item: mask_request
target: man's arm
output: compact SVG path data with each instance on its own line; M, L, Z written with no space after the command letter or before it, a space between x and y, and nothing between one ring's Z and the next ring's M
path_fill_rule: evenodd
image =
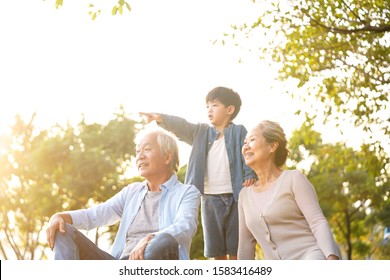
M122 214L126 197L130 187L126 187L106 201L100 204L87 209L82 209L65 212L59 212L53 215L50 219L49 224L46 230L47 241L51 249L53 250L57 231L65 232L65 223L72 224L77 228L87 230L101 226L113 224L119 220Z
M53 250L55 241L55 237L58 230L62 233L66 232L65 231L65 223L72 224L73 222L71 217L69 213L63 212L59 212L55 214L50 218L48 229L47 227L46 231L47 241L51 250Z

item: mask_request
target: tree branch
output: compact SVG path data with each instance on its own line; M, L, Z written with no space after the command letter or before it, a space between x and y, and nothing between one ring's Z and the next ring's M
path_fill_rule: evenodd
M350 4L346 3L345 0L342 0L343 3L348 10L362 23L365 24L368 22L364 20L363 20L350 8Z
M363 26L365 27L353 29L338 28L336 27L329 27L323 24L312 18L309 19L314 22L320 27L324 29L329 32L341 34L352 34L364 32L379 33L389 32L390 30L390 25L374 26L373 26L368 23Z
M4 211L3 216L5 219L5 227L3 230L5 234L7 240L14 252L17 257L17 259L21 259L22 256L18 247L13 237L13 235L8 225L9 225L8 215L7 217L6 213Z
M309 14L307 10L300 10L311 20L309 21L315 25L312 26L318 26L323 29L329 32L343 34L351 34L364 32L379 33L389 32L390 30L390 25L386 24L384 24L380 26L373 26L368 23L370 22L364 21L356 17L365 25L361 28L351 29L332 27L327 26L314 18Z
M6 261L8 258L2 243L0 239L0 249L1 253Z

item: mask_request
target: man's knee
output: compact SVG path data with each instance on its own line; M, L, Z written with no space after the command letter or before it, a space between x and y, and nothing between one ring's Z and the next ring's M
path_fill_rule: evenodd
M162 233L157 235L150 241L145 250L144 257L145 260L172 260L179 259L179 254L178 247L179 245L176 239L171 235L167 233Z
M56 245L59 241L60 242L71 239L74 240L77 229L73 226L70 224L65 223L64 230L66 231L64 232L57 231L55 238L55 243Z
M69 224L65 224L65 232L61 232L57 231L55 239L54 250L54 258L56 259L65 260L72 260L79 259L79 253L78 253L76 237L77 229L73 227L73 226Z

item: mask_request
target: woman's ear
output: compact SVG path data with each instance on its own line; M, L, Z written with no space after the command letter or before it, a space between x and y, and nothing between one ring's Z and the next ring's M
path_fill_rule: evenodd
M279 145L279 142L275 141L270 144L271 147L270 152L272 153L276 151Z

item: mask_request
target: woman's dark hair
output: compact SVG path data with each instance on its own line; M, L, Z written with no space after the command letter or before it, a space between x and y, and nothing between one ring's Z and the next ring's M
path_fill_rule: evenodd
M284 131L278 123L273 121L265 120L260 123L257 128L266 140L268 144L269 143L277 142L279 145L275 152L275 162L276 166L280 167L284 165L289 155L289 151L287 148L287 142Z

